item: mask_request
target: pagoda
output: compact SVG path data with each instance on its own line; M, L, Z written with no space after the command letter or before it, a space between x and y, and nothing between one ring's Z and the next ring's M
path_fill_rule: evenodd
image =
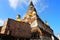
M16 20L9 18L5 21L2 27L0 27L0 39L3 40L57 40L59 39L55 36L53 31L50 27L47 22L45 23L43 22L39 16L38 17L37 11L32 2L33 1L31 1L28 9L26 14L23 19L20 19L20 15L18 14L16 18Z

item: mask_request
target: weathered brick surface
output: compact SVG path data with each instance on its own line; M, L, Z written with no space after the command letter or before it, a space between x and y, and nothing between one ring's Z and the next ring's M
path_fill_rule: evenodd
M1 31L2 25L1 27L0 25L0 33Z
M8 19L7 26L6 32L8 29L10 31L10 35L14 36L15 37L23 37L30 38L31 36L31 30L30 32L31 29L29 24L24 22L18 22L14 20L10 19Z

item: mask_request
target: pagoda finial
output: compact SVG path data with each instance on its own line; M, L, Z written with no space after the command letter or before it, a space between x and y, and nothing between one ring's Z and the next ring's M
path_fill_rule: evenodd
M33 6L34 7L33 3L34 2L30 1L30 6Z
M48 22L46 20L46 25L48 25L49 26Z
M16 21L20 21L19 22L21 21L19 13L16 17Z
M33 11L32 10L36 11L36 10L33 4L32 0L30 1L29 10Z

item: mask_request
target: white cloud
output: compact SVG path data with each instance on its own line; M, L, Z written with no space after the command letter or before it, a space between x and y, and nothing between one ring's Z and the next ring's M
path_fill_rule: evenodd
M48 2L47 4L48 0L39 0L37 4L35 4L39 6L37 9L38 12L41 13L45 11L48 7Z
M57 36L59 39L60 40L60 34L57 34Z
M4 21L0 19L0 26L2 26L4 22Z
M18 0L9 0L9 3L12 8L16 9L16 8L18 4Z
M47 0L46 1L44 0L9 0L9 3L12 8L15 9L16 9L19 5L21 9L22 7L22 5L25 4L26 6L29 5L30 1L32 1L35 6L35 4L38 5L39 4L38 10L36 10L40 13L43 12L47 7L48 9L48 5L46 5L47 1L46 3Z
M38 8L38 12L41 13L47 9L48 7L48 5L43 5L45 6L41 6L39 10Z
M16 7L20 5L21 6L23 4L28 5L31 0L9 0L9 5L14 9L18 8ZM35 5L38 1L36 0L32 0L32 1Z

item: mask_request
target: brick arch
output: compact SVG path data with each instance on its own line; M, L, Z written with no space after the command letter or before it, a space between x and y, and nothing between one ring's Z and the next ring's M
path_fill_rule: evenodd
M35 27L31 29L32 34L34 32L36 32L40 35L42 35L42 30L40 28L36 27Z
M39 27L37 31L38 33L38 34L42 35L42 31Z

